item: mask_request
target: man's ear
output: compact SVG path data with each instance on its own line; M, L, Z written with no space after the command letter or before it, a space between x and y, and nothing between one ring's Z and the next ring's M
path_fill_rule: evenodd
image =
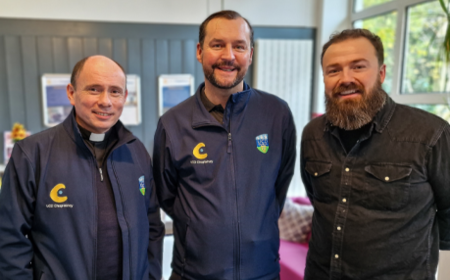
M75 90L74 86L72 84L68 84L66 88L66 90L67 96L72 106L73 105L74 107L75 103L75 97L74 99Z
M197 43L197 48L196 55L197 59L201 64L202 62L202 51L203 51L201 46L200 43Z
M252 46L250 56L249 62L251 66L252 63L252 60L254 49Z
M379 74L380 78L380 82L383 83L385 79L386 75L386 65L384 64L380 67Z

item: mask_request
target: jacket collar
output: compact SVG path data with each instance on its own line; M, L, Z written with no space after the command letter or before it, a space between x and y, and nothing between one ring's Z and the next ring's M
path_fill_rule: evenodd
M193 128L201 126L210 125L217 125L221 126L208 111L203 104L201 100L201 92L205 84L204 81L198 88L195 94L194 99L194 103L192 117L192 126ZM229 113L230 108L233 107L233 113L241 113L248 103L249 98L251 94L251 89L249 85L244 82L244 90L231 95L231 96L227 103L225 110L224 115Z
M75 110L74 106L72 110L67 118L63 121L62 125L69 136L78 146L86 148L86 146L83 139L75 118ZM114 148L123 145L123 144L130 143L136 140L136 137L127 129L123 125L120 120L110 129L114 128L117 135L118 142L116 144Z
M378 132L378 133L382 133L391 119L395 110L396 104L385 92L386 96L386 100L385 103L382 108L375 116L372 122L374 126L374 130ZM324 129L325 131L334 130L335 127L327 120L326 119L326 124Z

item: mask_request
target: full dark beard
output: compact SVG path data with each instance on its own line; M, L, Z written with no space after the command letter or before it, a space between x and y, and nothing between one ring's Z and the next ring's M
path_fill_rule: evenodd
M233 63L229 64L230 63L223 63L217 64L212 65L211 69L207 69L203 67L204 74L206 79L213 85L218 88L223 89L231 89L233 88L243 81L244 77L246 73L241 73L241 68L238 66L233 65ZM215 76L214 71L217 68L221 66L234 66L237 71L237 74L235 79L230 83L225 84L218 81Z
M326 117L333 125L345 130L354 130L359 128L372 121L375 116L381 109L385 103L387 94L385 92L382 88L380 80L378 80L372 90L367 93L363 88L353 84L347 87L341 87L333 91L333 97L326 96ZM335 94L335 92L340 92L347 89L359 89L362 93L362 97L356 100L352 99L346 99L340 100Z

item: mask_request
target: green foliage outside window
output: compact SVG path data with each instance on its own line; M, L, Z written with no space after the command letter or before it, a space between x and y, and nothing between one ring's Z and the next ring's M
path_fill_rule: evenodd
M441 46L442 46L445 36L447 23L447 19L438 0L430 2L422 3L408 8L408 21L407 38L405 52L405 61L403 73L402 93L409 93L446 92L450 91L449 72L449 66L445 62Z
M388 93L391 93L392 83L394 60L394 52L395 36L397 16L397 12L390 12L392 13L385 14L378 16L366 19L360 20L355 22L354 26L358 28L362 28L367 29L374 33L380 37L383 43L384 49L384 62L386 65L386 77L383 86L384 90ZM372 0L373 2L377 2L376 0Z

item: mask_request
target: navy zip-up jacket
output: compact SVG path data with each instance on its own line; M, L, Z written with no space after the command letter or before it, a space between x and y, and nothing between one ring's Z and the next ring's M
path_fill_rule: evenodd
M12 279L16 280L33 279L81 280L96 279L96 253L97 219L102 219L97 215L96 177L100 175L94 156L83 141L72 113L62 124L26 138L15 145L11 158L6 168L0 195L0 279ZM107 159L106 166L113 191L119 226L121 230L123 247L123 279L161 279L162 240L164 233L164 227L160 219L159 208L154 188L150 157L142 143L133 136L119 121L115 126L119 138Z
M168 111L160 119L155 136L154 157L154 171L158 197L162 208L173 218L175 241L172 266L173 270L185 279L197 280L202 279L249 279L273 280L279 276L279 233L277 221L280 214L293 173L296 153L296 136L294 122L287 103L275 96L250 88L244 83L244 91L232 95L227 103L224 114L224 124L219 124L205 108L200 99L200 92L205 84L201 84L194 96Z

